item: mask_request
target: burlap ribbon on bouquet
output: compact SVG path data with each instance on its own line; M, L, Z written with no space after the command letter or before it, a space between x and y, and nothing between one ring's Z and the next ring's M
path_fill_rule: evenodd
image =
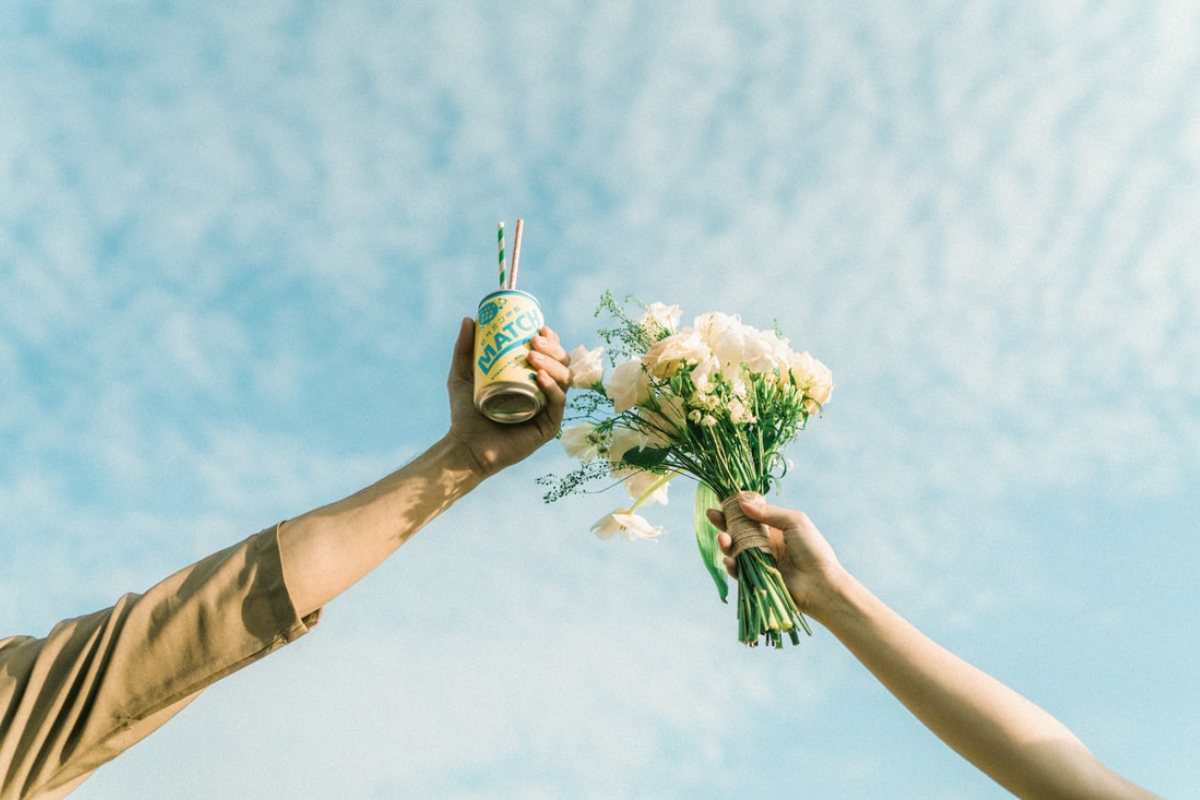
M770 554L770 543L767 526L751 519L744 514L738 494L722 499L721 504L726 520L726 529L732 539L731 556L735 559L741 552L756 547Z

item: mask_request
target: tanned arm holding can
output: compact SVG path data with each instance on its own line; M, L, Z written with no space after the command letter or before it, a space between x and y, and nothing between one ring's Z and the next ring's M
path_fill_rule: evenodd
M378 566L423 526L492 474L525 458L557 434L562 420L569 374L567 355L554 332L544 326L532 341L528 360L547 399L546 408L533 419L518 425L504 425L489 420L477 411L474 402L474 373L472 363L475 323L469 318L462 321L448 384L452 424L447 435L409 465L354 495L329 506L317 509L282 525L279 541L284 574L297 612L303 616L319 608Z
M474 406L474 320L462 321L448 381L451 418L449 433L411 463L354 495L259 532L168 577L145 592L126 594L111 608L58 623L47 637L14 636L0 639L0 800L57 800L77 787L102 765L147 736L194 699L207 686L305 634L319 620L319 609L387 559L413 534L490 475L525 458L556 435L563 417L569 360L553 330L542 327L532 339L527 361L546 402L535 417L519 424L500 424L486 418Z

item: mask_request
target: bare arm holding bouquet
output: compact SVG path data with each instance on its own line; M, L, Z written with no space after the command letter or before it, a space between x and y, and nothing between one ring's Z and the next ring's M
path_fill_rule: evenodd
M902 703L937 736L983 772L1019 797L1129 800L1156 797L1111 771L1061 722L1023 696L936 644L866 589L843 568L831 547L805 514L771 506L759 496L742 495L742 507L748 518L769 526L771 546L786 585L800 610L826 627ZM725 525L724 515L714 510L709 516L719 528ZM731 539L723 532L717 539L723 550L728 553ZM726 558L726 568L735 572L733 560Z

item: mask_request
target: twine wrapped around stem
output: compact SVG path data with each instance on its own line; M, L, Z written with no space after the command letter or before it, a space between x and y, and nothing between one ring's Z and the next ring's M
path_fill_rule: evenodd
M767 528L764 524L751 520L743 511L739 497L736 493L720 501L726 520L726 528L732 540L731 557L735 558L743 552L751 548L758 548L770 554L770 543Z
M726 529L733 541L729 552L736 562L739 583L738 602L739 640L750 646L755 646L761 638L769 645L779 648L783 646L783 635L787 634L793 644L798 644L800 629L811 636L811 631L786 587L771 552L767 526L751 520L744 512L737 494L722 499L721 504L726 520Z

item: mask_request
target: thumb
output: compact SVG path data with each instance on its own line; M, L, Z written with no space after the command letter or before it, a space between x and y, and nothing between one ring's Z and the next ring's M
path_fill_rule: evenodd
M795 512L766 503L762 495L750 492L741 492L739 498L742 508L747 517L754 521L782 530L787 529L794 521L793 519Z
M464 317L460 325L460 330L455 344L450 374L450 382L470 382L474 379L472 367L472 361L474 350L474 320L468 317Z

